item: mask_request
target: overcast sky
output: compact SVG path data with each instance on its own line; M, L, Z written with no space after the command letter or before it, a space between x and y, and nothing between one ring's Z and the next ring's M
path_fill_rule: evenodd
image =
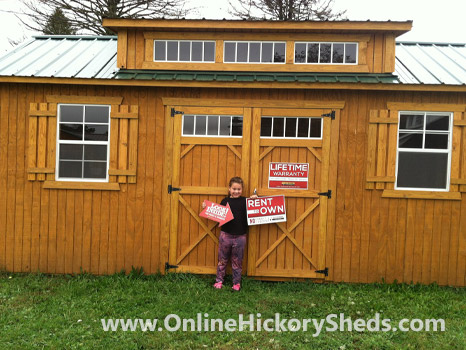
M354 0L335 0L335 9L346 9L348 20L387 20L398 21L413 20L413 27L412 31L400 37L396 40L415 41L466 43L466 0ZM21 12L21 0L0 0L0 21L2 28L0 35L0 54L12 49L7 39L19 41L25 38L29 38L36 33L27 30L15 16L15 13ZM190 0L191 4L199 8L200 17L204 17L208 19L216 19L229 18L228 11L228 0Z

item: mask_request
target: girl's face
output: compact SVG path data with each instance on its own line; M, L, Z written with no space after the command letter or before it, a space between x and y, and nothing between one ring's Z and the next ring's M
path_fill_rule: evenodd
M229 191L230 197L234 198L238 198L241 196L242 192L242 185L238 183L231 183L233 184L229 187Z

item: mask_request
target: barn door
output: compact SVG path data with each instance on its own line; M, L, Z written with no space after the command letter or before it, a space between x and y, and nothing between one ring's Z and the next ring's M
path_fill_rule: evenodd
M169 265L177 266L176 272L215 273L217 262L219 227L215 222L199 217L203 199L219 203L227 194L228 179L233 176L249 177L250 136L251 108L246 108L167 106L173 118L173 160L170 202L171 207L170 214Z
M318 194L328 191L330 136L332 110L319 109L302 109L254 108L253 113L251 151L251 160L250 189L257 188L259 196L285 194L287 222L254 226L250 227L248 246L248 275L268 277L323 278L325 274L316 272L325 268L325 245L328 196ZM309 163L308 189L270 189L268 184L269 176L269 166L270 162L299 163Z

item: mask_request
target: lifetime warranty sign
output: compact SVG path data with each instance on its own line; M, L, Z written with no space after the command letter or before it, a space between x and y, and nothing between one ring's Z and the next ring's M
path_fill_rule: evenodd
M286 222L285 198L282 194L278 196L273 196L261 197L253 199L249 198L246 200L247 210L247 215L248 225L255 225L273 223L282 222Z
M301 189L305 190L308 189L309 165L308 163L295 163L273 162L269 162L269 180L268 187L272 189L274 188L285 189Z

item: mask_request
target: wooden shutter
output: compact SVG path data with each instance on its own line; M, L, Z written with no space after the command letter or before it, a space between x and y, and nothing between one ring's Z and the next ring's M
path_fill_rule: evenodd
M110 150L109 181L121 183L136 183L137 154L138 134L138 105L112 105L111 110Z
M57 123L56 119L57 113L57 103L30 103L29 114L28 154L28 180L33 181L38 181L53 180L55 176L56 128L57 130Z
M398 123L398 112L385 110L371 110L370 114L368 136L368 147L366 177L366 189L394 189L396 165L397 133Z
M450 192L466 192L466 117L464 112L454 112L453 134L452 141L451 175L451 179Z

